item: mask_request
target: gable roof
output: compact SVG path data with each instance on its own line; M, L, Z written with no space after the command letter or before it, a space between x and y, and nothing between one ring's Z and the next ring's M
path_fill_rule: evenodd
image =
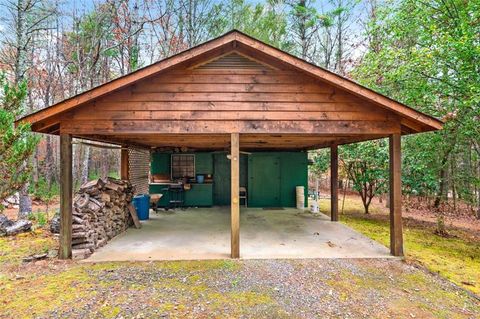
M26 122L33 124L43 121L118 90L182 64L199 66L205 63L205 56L212 55L214 61L221 55L230 52L240 46L254 55L262 56L276 60L280 63L286 64L294 70L302 72L319 80L330 84L378 106L395 113L410 124L406 133L414 133L441 129L443 122L439 120L365 87L351 80L303 60L251 37L237 30L233 30L228 33L170 57L108 82L19 119L17 122ZM236 58L241 59L241 56Z

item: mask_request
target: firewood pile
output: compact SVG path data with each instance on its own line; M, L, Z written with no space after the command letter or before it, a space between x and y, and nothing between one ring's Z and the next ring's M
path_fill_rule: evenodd
M134 196L134 190L129 181L109 178L105 180L99 179L85 183L75 195L73 200L72 233L72 259L82 259L87 257L94 252L94 250L105 245L107 241L126 230L133 222L128 207Z

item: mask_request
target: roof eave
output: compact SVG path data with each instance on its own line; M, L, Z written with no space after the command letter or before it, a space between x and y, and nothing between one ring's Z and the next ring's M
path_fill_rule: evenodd
M118 78L87 91L26 116L16 121L16 123L25 122L32 124L49 119L82 104L123 88L138 81L155 75L172 67L232 43L232 49L236 49L237 43L279 60L293 67L297 70L310 75L375 104L392 111L421 125L423 130L413 131L422 132L442 129L444 123L437 119L365 87L351 80L305 61L251 37L237 30L233 30L228 33L170 57L138 70L122 77Z

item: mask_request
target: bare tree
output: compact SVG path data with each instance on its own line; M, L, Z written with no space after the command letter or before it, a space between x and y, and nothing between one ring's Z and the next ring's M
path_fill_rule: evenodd
M295 0L287 2L291 9L291 22L290 26L292 39L295 44L297 55L306 60L314 62L315 58L313 58L317 55L318 45L318 39L316 36L319 29L323 21L319 17L319 15L311 0Z
M316 34L316 39L320 48L316 57L316 61L319 65L336 72L342 75L346 75L348 70L348 63L352 61L350 57L356 47L358 41L357 36L353 30L352 25L356 23L356 18L353 13L358 1L354 0L330 0L327 7L322 8L322 23Z

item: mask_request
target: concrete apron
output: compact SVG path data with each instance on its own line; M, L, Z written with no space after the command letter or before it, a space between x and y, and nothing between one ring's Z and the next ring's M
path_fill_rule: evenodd
M240 222L240 253L242 259L311 258L395 258L389 255L389 249L338 222L331 222L327 216L322 214L313 215L307 211L287 208L283 210L266 210L259 208L242 208ZM130 228L124 233L114 238L105 246L96 251L86 262L117 261L187 260L212 259L223 259L230 258L230 207L214 207L212 208L191 208L167 212L151 213L149 221L143 221L141 229Z

